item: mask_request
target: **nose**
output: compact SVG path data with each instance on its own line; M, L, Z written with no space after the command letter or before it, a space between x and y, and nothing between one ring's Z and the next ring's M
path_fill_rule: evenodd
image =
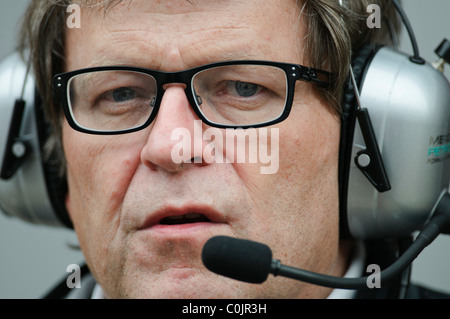
M145 145L141 153L141 162L153 170L162 169L172 173L180 171L191 165L199 166L207 164L203 157L203 150L207 142L202 139L202 123L189 104L185 91L184 85L180 84L172 84L164 87L164 92L158 114L149 130L149 134Z

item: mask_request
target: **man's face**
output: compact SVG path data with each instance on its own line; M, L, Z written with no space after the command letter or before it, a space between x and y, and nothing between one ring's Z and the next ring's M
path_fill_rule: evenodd
M87 135L73 130L65 121L63 127L63 143L66 156L69 191L66 202L88 265L107 297L156 298L265 298L326 297L329 290L287 279L270 277L263 285L246 284L211 273L202 264L201 253L204 243L216 234L256 240L267 244L272 248L274 256L287 264L324 273L339 275L344 271L344 256L340 252L338 238L338 202L337 165L340 121L321 102L311 84L298 81L292 110L289 119L267 130L278 129L279 141L269 140L269 149L278 150L279 166L275 174L262 174L260 168L266 164L231 161L227 163L209 162L176 164L171 152L179 141L171 137L174 130L184 128L193 134L193 145L205 146L209 143L194 133L194 121L198 120L188 102L182 84L167 85L158 115L151 126L138 132L112 136ZM102 65L129 65L164 71L178 71L213 62L232 60L266 60L309 65L302 57L305 27L294 0L200 1L169 0L163 1L124 1L106 13L97 7L82 9L80 29L68 29L66 71ZM171 226L166 223L168 217L173 220L188 215ZM188 223L188 217L201 217Z

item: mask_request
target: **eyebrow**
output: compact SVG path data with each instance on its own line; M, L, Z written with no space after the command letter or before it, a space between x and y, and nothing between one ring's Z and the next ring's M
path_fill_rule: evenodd
M110 66L131 66L164 71L159 66L160 64L159 59L151 58L150 55L144 57L131 54L121 54L113 50L92 60L87 67ZM208 54L199 54L191 57L191 61L186 68L192 68L203 65L217 62L243 60L267 60L268 58L256 53L252 53L247 47L240 50L233 50L227 51L223 50L218 53Z

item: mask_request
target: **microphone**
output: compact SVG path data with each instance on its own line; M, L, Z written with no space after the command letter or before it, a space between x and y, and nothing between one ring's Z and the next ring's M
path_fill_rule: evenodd
M209 270L227 277L251 283L263 283L267 278L269 274L272 260L272 251L268 246L257 242L224 236L216 236L207 241L203 248L202 255L202 260L204 264Z
M262 283L267 279L269 274L276 276L281 276L318 285L334 288L347 289L356 289L367 287L367 281L369 277L346 278L326 275L313 272L281 264L280 260L272 259L272 252L268 245L244 239L240 239L224 236L217 236L208 240L202 250L202 260L206 268L215 273L234 279L250 283ZM450 234L450 194L446 191L441 194L432 217L407 250L390 266L379 273L381 283L386 282L397 276L441 233Z

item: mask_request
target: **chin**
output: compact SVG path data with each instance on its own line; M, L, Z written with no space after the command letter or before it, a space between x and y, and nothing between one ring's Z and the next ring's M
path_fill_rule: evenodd
M162 273L152 278L148 277L144 280L129 280L129 284L126 284L121 287L116 287L117 293L107 295L114 299L224 299L241 298L242 292L242 288L246 287L250 288L248 284L225 278L220 276L211 275L218 278L210 278L210 275L204 275L198 270L190 270L197 273L182 278L181 272L177 272L176 276ZM141 284L132 284L139 281ZM183 272L187 275L187 270Z

